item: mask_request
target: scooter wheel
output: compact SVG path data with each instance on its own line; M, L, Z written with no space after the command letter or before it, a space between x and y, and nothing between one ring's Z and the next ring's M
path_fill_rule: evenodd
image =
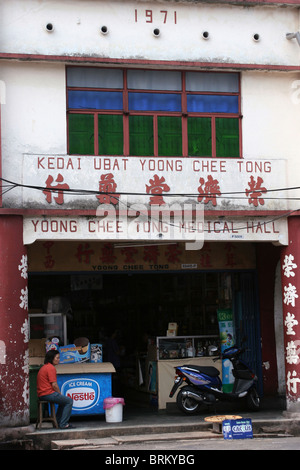
M253 411L258 411L260 408L260 398L255 388L252 388L247 395L246 399L247 401L247 408Z
M196 414L199 410L201 406L201 403L200 403L191 397L189 397L184 394L184 390L186 387L182 388L177 395L176 401L178 408L186 414L191 415Z

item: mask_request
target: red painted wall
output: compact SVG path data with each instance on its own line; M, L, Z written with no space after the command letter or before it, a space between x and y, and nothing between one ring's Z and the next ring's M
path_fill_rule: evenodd
M27 262L26 250L23 244L23 218L19 216L0 216L0 378L0 426L17 426L29 424L29 362L28 339Z
M300 339L300 275L299 271L300 263L300 245L299 241L300 223L300 216L293 216L288 219L289 235L289 245L283 248L281 254L281 277L283 297L284 346L285 364L285 373L287 408L289 411L299 413L300 409L300 353L299 349Z

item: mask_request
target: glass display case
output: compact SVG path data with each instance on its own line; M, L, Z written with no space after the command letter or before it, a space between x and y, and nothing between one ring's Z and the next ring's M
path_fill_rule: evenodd
M200 335L196 336L169 336L157 337L156 341L157 351L157 360L187 358L194 357L215 356L219 354L215 349L216 346L220 351L220 343L218 335Z
M64 344L67 344L67 313L29 313L29 339L49 338L55 336L59 337Z

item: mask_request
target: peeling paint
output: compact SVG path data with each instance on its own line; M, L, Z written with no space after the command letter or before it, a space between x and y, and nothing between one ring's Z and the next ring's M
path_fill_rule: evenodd
M1 340L0 343L0 364L3 364L3 366L6 362L6 356L7 358L6 351L6 346L4 342L4 341Z

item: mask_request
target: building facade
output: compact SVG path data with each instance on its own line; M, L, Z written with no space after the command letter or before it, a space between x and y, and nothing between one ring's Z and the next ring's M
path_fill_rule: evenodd
M187 335L215 333L217 308L229 308L233 311L237 342L246 334L251 346L250 360L258 373L261 396L285 396L287 411L298 412L300 392L299 343L300 334L299 265L300 261L298 200L299 190L300 52L299 1L153 1L78 0L59 2L46 1L0 0L0 91L1 105L0 190L0 376L0 416L2 425L22 425L29 421L29 340L28 311L42 310L45 298L66 294L68 282L78 283L80 276L99 279L112 291L101 290L101 309L95 309L95 299L90 293L88 299L94 307L74 312L73 332L94 335L114 314L127 336L139 336L144 327L158 336L175 320ZM156 298L159 282L163 296Z

